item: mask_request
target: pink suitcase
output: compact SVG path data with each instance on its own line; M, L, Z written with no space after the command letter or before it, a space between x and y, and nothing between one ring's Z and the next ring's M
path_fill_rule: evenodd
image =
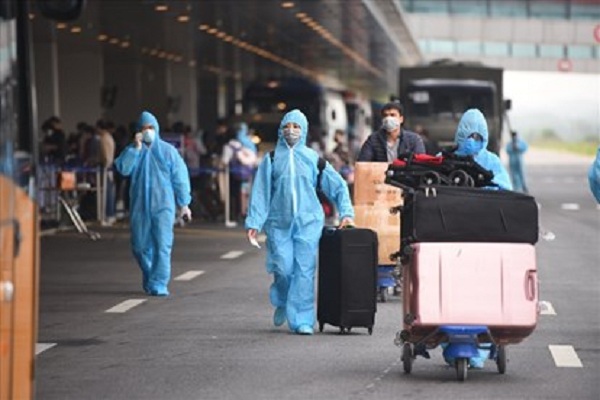
M538 287L535 248L531 244L514 243L419 243L411 245L413 252L409 261L403 268L404 290L403 305L404 327L411 335L410 341L422 340L441 325L484 325L488 327L494 340L498 344L518 343L531 334L536 327L538 311ZM432 337L425 341L434 342L436 338Z

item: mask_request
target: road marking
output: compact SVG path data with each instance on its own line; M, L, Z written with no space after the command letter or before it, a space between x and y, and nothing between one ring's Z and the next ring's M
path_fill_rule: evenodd
M561 205L561 209L566 210L578 210L580 209L579 204L575 203L564 203Z
M557 367L574 367L579 368L583 367L583 366L573 347L569 345L548 345L549 349L551 353L555 363Z
M540 314L543 315L557 315L551 303L547 301L540 301L539 304Z
M199 270L195 271L188 271L179 276L178 276L173 280L180 281L189 281L203 274L204 274L205 271Z
M113 307L105 311L105 312L110 313L123 313L136 306L146 301L146 299L131 299L124 301Z
M221 256L221 259L234 259L244 254L244 251L231 251Z
M47 350L57 345L57 343L36 343L35 352L36 355L38 355Z

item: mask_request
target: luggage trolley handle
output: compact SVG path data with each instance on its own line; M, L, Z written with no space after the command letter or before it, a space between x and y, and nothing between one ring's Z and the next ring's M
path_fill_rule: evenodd
M537 274L535 270L528 270L526 274L525 288L525 292L527 300L532 301L536 300L537 288Z

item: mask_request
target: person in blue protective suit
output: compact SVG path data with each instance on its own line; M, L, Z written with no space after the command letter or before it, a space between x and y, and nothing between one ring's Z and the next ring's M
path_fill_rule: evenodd
M130 222L132 250L142 272L142 287L147 294L155 296L167 296L171 270L171 252L173 241L173 229L177 206L184 220L191 220L191 212L188 206L191 200L189 174L184 161L174 146L160 139L158 120L151 113L144 111L140 116L137 126L139 132L135 135L134 142L125 148L115 162L115 167L123 176L130 177Z
M252 242L260 231L265 231L267 238L267 258L266 265L268 273L273 274L274 281L270 289L270 299L275 309L273 321L276 326L282 326L287 320L290 330L299 334L312 335L315 321L315 294L314 283L318 245L324 224L324 214L316 192L318 169L318 154L306 146L309 122L300 110L293 110L284 115L278 131L278 139L273 157L265 156L260 164L253 184L248 213L245 224L248 239ZM353 224L354 213L347 184L328 162L321 174L321 190L337 207L341 220L340 227Z
M523 139L519 138L516 131L511 131L511 141L506 145L506 149L509 159L509 167L510 175L514 190L520 191L524 193L528 193L528 191L525 180L523 164L523 154L527 151L528 147L527 143Z
M255 153L258 152L256 144L252 141L247 124L243 122L239 124L236 134L236 138L242 145L244 147L250 150Z
M508 173L497 155L491 152L486 149L489 138L487 123L483 114L477 109L469 109L464 113L459 122L455 135L455 143L457 147L454 154L461 155L471 155L478 164L494 174L493 182L501 189L512 190L512 185Z
M598 203L600 203L600 146L597 151L596 157L588 172L588 177L590 189Z

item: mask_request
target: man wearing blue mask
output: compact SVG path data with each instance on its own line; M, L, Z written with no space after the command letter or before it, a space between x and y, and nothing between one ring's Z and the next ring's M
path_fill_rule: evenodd
M501 189L512 190L512 185L508 173L497 155L491 152L486 149L488 142L489 134L486 120L482 113L477 109L469 109L462 116L457 128L455 136L455 143L457 147L455 154L464 156L466 155L473 156L474 160L481 166L494 174L493 182Z
M361 148L360 152L357 159L358 162L384 162L391 163L397 158L399 154L412 153L425 153L424 143L419 135L415 133L402 128L402 124L404 120L402 104L398 102L389 102L381 109L382 125L380 129L369 136Z
M248 239L254 241L259 231L264 230L267 236L267 272L273 275L274 280L270 289L270 301L276 309L272 320L275 326L282 326L287 320L290 330L301 335L312 335L315 321L314 284L318 246L324 224L324 214L316 192L319 170L317 153L306 146L308 122L304 114L298 110L293 110L285 114L280 124L277 143L273 156L264 156L255 176L245 225ZM346 182L327 162L321 173L320 184L322 191L336 206L341 218L340 227L353 224L354 213Z
M160 138L158 121L151 113L144 111L140 116L137 126L139 130L132 144L125 148L115 162L115 167L120 174L130 178L130 222L132 250L142 272L142 288L148 294L154 296L165 296L169 294L168 288L171 272L171 252L173 241L173 228L177 207L184 219L191 220L191 212L188 206L191 201L189 174L183 158L173 146Z

